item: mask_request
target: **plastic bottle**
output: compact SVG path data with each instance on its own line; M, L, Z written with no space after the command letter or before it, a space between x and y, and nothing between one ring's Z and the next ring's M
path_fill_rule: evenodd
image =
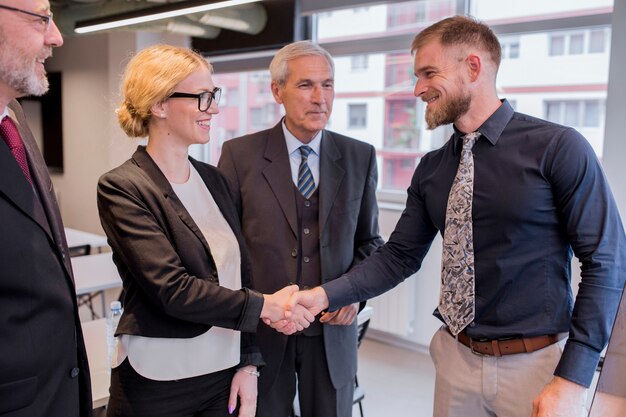
M119 301L113 301L110 305L110 311L106 321L107 337L107 355L109 368L117 367L117 346L118 340L114 335L123 312L123 309Z

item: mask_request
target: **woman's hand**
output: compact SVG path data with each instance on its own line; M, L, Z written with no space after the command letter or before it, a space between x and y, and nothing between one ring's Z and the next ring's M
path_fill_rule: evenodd
M254 417L256 413L257 387L258 377L258 373L255 366L250 365L237 370L232 379L228 407L229 414L233 413L237 406L237 400L239 397L239 404L238 417Z
M285 318L285 309L290 299L291 295L298 291L298 285L290 285L272 294L264 294L264 303L261 314L261 318L266 323L278 331L288 334L294 333L296 331L301 331L309 326L315 319L314 315L304 308L294 308L291 312L289 319Z

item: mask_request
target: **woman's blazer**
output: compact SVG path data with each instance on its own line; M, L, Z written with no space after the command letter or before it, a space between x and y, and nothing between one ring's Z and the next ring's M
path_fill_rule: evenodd
M166 338L189 338L198 336L214 326L255 333L263 304L262 295L246 288L251 282L251 269L236 210L230 196L226 181L216 168L189 158L200 175L239 242L241 257L242 290L232 290L219 286L219 278L210 248L200 230L174 192L167 179L146 151L141 145L129 160L101 177L98 184L97 197L100 220L113 251L113 258L122 279L124 288L124 312L116 333ZM252 348L243 339L242 352Z

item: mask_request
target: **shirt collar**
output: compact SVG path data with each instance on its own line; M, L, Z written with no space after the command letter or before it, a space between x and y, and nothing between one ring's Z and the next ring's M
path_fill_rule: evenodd
M284 134L289 155L298 150L304 144L295 137L287 128L283 118L282 127ZM320 155L321 142L322 136L322 131L320 130L314 137L311 142L307 144L312 150L316 155Z
M485 137L492 145L496 144L505 128L513 117L514 111L508 101L507 99L501 100L502 104L477 130L481 133L481 137ZM455 142L458 142L464 133L460 131L454 125L454 136Z
M1 122L4 118L9 116L8 110L8 106L7 105L4 109L3 113L0 116L0 120Z

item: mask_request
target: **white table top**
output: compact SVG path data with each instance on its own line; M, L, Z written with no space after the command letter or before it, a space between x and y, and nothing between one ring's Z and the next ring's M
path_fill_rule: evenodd
M122 288L122 282L115 265L112 260L112 253L105 253L76 257L71 258L77 295L86 294L108 289L111 288Z
M102 235L86 232L66 227L65 226L65 231L68 247L81 246L87 244L91 245L92 248L97 248L102 247L108 245L106 237Z
M104 406L108 403L109 396L110 374L108 370L107 357L106 328L106 319L100 319L91 321L83 322L82 326L90 369L92 390L93 409Z

